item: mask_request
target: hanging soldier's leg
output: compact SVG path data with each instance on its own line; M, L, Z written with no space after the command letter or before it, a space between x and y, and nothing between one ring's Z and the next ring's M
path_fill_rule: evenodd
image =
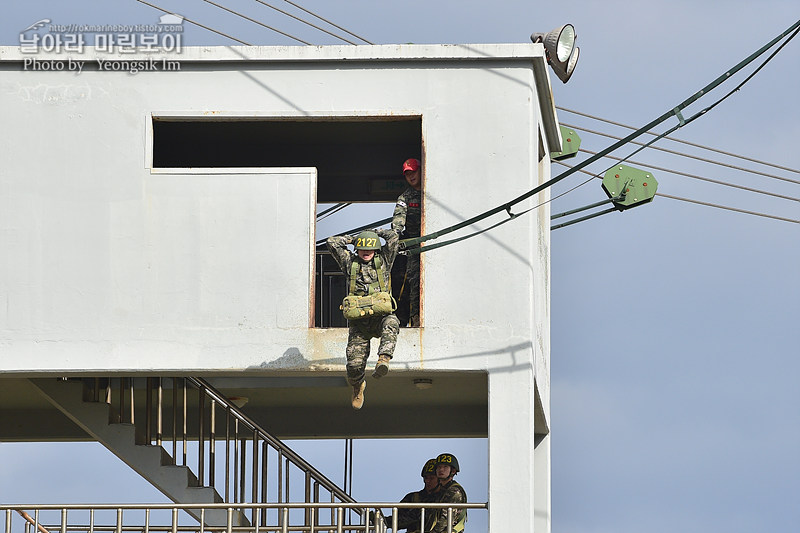
M399 321L393 313L382 318L380 322L380 342L378 350L379 358L372 376L375 378L380 378L386 375L389 369L389 362L393 356L399 332Z
M364 326L354 321L350 321L349 328L348 343L346 349L347 367L347 379L349 384L355 386L364 381L365 377L365 369L370 350L370 342L371 336Z
M366 388L365 373L366 362L369 355L371 336L365 332L363 327L355 324L351 322L349 328L348 344L346 349L347 367L347 379L352 388L351 404L354 409L359 409L363 406L364 400L364 389Z

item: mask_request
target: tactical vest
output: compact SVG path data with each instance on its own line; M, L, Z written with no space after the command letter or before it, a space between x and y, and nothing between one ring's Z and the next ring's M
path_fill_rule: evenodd
M368 285L366 295L358 295L356 289L356 282L362 264L354 260L351 265L349 295L345 297L340 308L343 312L344 317L348 320L357 320L374 316L384 316L396 311L397 303L390 293L391 289L386 285L383 266L383 259L376 253L373 258L377 273L378 281Z
M420 492L414 492L410 503L421 503L422 499L419 493ZM420 533L420 528L413 528L409 527L407 530L407 533ZM409 509L409 511L413 510L414 511L419 511L419 509Z

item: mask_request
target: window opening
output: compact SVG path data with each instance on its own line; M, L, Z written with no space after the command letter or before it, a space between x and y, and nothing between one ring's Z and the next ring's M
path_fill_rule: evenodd
M338 305L347 293L344 275L328 252L324 242L325 238L391 217L397 197L407 188L402 171L402 162L411 157L422 160L422 125L420 116L367 117L259 118L153 117L153 168L315 167L317 171L317 214L341 204L351 204L328 212L315 226L316 241L313 327L347 327ZM393 292L399 293L405 270L405 256L400 255L393 269ZM406 297L400 300L407 306ZM398 314L402 321L402 308Z

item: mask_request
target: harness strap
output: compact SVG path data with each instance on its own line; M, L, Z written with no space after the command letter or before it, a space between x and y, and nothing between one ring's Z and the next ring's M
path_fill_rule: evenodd
M452 527L452 531L456 533L460 533L465 530L466 517L466 513L465 513L463 518L457 523Z
M386 283L384 278L383 261L379 255L375 254L373 259L377 271L378 279L378 284L381 292L387 292ZM356 280L361 268L361 263L354 259L351 264L349 295L356 295ZM368 295L370 287L367 287Z
M383 266L383 262L381 258L378 254L375 254L374 259L375 264L378 276L378 281L381 292L388 292L385 285Z
M351 295L356 295L356 279L358 274L360 270L360 264L356 261L352 261L351 268L350 282L349 293Z

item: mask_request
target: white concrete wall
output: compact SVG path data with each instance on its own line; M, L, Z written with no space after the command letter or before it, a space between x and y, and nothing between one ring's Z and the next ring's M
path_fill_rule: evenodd
M148 369L242 369L270 363L290 349L299 350L310 364L342 361L343 330L315 331L293 321L294 333L271 318L251 313L252 297L275 281L264 270L241 280L259 279L260 287L233 282L224 270L229 263L262 262L267 250L284 248L283 232L270 231L226 241L224 235L238 235L245 226L279 228L269 213L291 201L291 230L299 232L292 245L307 239L312 185L287 191L288 182L242 175L184 176L150 172L150 116L233 116L298 117L422 115L425 147L426 231L456 223L517 196L541 181L536 158L539 106L533 87L532 57L517 58L521 50L535 57L536 45L493 45L484 52L500 58L473 60L474 47L455 59L425 62L396 52L370 62L336 63L334 50L322 54L312 66L280 62L283 50L260 49L267 62L230 61L223 70L211 64L185 71L130 74L113 72L30 72L10 69L9 49L0 49L6 65L0 84L0 101L5 123L0 174L3 189L0 246L9 251L4 262L0 341L13 350L41 342L81 341L99 360L65 358L48 349L37 353L36 362L14 359L2 362L7 372L35 368L71 371L115 366ZM544 348L534 331L546 332L547 289L547 206L537 216L527 216L468 241L425 255L424 329L402 336L395 361L428 368L511 368L530 358L524 352ZM235 359L219 358L216 329L236 325L235 332L219 345L251 344L250 327L263 331L258 343L270 349L245 350ZM210 350L177 351L170 359L148 357L151 346L142 345L142 354L130 353L132 343L154 338L182 345L209 345ZM191 254L208 253L215 237L225 242L226 258L190 263ZM293 317L307 314L307 298L283 300ZM119 349L126 343L125 359L112 363L105 357ZM467 230L482 228L506 217L501 213ZM207 224L217 232L207 238L200 224ZM219 197L229 183L243 186ZM247 238L258 237L261 248L254 250ZM310 265L298 265L304 281ZM309 286L292 289L307 296ZM253 169L252 175L276 171Z
M69 369L99 370L186 369L201 363L224 368L247 366L266 350L279 349L288 341L277 331L306 329L310 310L308 291L312 270L316 169L247 169L162 173L96 173L93 190L90 173L61 168L48 158L54 169L47 173L19 173L21 183L0 198L4 230L11 236L3 245L7 260L3 263L4 337L13 356L2 363L6 371ZM69 182L87 180L84 187Z
M548 177L548 165L537 162L540 122L554 120L546 95L536 95L533 66L544 64L540 45L488 45L467 47L404 46L390 47L297 47L184 51L185 64L201 58L210 62L180 71L131 74L110 72L21 72L14 49L0 49L0 105L4 126L0 148L0 248L5 252L0 268L0 370L8 372L126 370L197 372L258 369L296 353L287 369L343 371L346 330L309 330L315 176L313 169L249 169L228 174L221 171L151 172L150 116L231 116L300 117L421 115L425 148L425 231L436 231L513 199ZM393 363L394 368L483 370L489 373L490 464L504 466L490 469L490 528L495 531L533 531L535 511L534 486L520 486L519 479L549 476L549 456L533 458L535 381L549 417L549 207L544 208L465 242L424 255L424 329L402 331ZM445 239L483 228L508 216L502 213ZM544 193L514 208L515 213L548 198Z

